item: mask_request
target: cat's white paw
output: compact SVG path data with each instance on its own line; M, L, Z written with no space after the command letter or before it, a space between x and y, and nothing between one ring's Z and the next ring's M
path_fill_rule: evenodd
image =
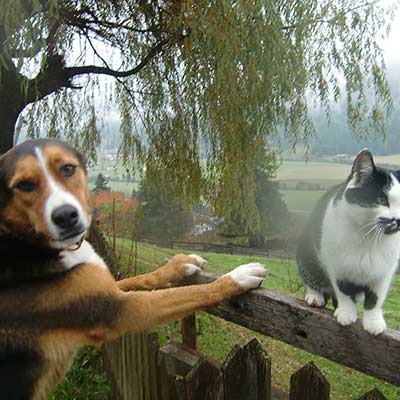
M363 328L368 332L374 335L377 335L383 333L386 329L387 328L385 320L384 320L382 311L369 310L365 310L364 312L363 321Z
M308 305L312 307L323 307L325 304L325 300L324 295L314 290L308 288L306 293L305 300Z
M357 313L356 308L344 307L342 307L344 306L336 308L334 315L336 318L339 324L343 326L347 326L357 321Z
M250 263L239 266L227 274L225 275L229 276L236 282L245 290L258 288L261 284L267 274L267 270L262 264L256 263Z

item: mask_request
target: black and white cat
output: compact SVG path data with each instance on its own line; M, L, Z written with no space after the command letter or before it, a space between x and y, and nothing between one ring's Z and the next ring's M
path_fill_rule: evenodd
M364 297L363 328L374 335L384 332L386 328L382 307L398 265L400 253L400 173L375 166L371 153L367 150L363 150L355 158L351 173L345 182L331 189L321 198L312 214L299 244L297 259L300 274L306 286L306 302L312 306L323 307L331 295L335 306L334 316L341 325L348 325L357 321L357 311L356 302L360 297Z

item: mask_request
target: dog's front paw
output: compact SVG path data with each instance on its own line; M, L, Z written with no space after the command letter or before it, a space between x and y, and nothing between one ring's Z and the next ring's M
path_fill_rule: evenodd
M201 272L203 267L207 262L205 259L200 256L195 254L192 254L186 257L189 257L191 262L184 264L185 272L185 277L191 276Z
M334 314L339 324L343 326L347 326L357 321L357 311L355 307L346 307L342 306L341 308L340 306L335 310Z
M363 326L364 330L365 330L373 335L377 335L383 333L386 329L387 328L386 323L383 317L383 314L381 310L377 311L373 310L366 310L364 311L363 322Z
M242 289L246 290L258 288L267 275L267 271L265 267L261 264L257 263L250 263L239 266L227 274L226 275L232 278L235 282L239 284Z
M207 262L205 259L198 255L193 254L189 255L181 254L177 254L168 261L164 268L170 275L170 282L177 282L187 277L197 274L201 272L203 267Z

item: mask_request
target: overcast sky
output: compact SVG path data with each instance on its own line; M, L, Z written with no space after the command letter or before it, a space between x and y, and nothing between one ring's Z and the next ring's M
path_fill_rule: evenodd
M395 64L400 64L400 10L397 10L395 17L391 25L391 31L389 37L384 40L382 46L384 50L385 54L385 59L388 66Z

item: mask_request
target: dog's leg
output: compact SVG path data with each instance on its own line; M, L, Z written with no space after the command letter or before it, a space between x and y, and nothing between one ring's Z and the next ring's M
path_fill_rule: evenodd
M172 283L178 282L187 277L200 272L202 267L207 262L202 257L193 254L191 255L178 254L169 260L165 265L150 273L144 274L118 281L117 284L119 289L124 291L137 290L149 290L170 287Z
M209 284L198 285L145 292L119 292L120 304L120 311L117 320L111 329L106 329L104 340L111 340L130 331L143 331L151 328L156 325L183 318L199 310L217 305L223 300L239 294L247 290L259 287L266 274L265 268L257 262L240 266Z

